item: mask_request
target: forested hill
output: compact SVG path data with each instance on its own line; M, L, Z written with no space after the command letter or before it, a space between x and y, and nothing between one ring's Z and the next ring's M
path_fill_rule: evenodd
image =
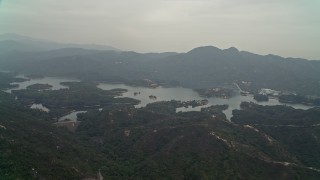
M274 126L263 126L258 122L253 122L259 124L242 125L243 116L255 117L255 110L250 108L237 112L235 118L237 124L226 121L223 117L220 106L214 106L204 109L200 112L174 113L174 101L154 103L144 108L138 109L123 107L106 107L102 111L94 110L88 112L79 117L81 123L74 133L68 132L62 128L57 128L51 125L52 121L44 118L39 111L31 110L23 107L9 94L0 92L0 177L4 179L82 179L96 177L97 172L101 172L102 176L107 179L212 179L228 179L232 178L241 179L319 179L318 132L319 126L307 127L313 131L304 131L305 126L294 127L288 126L282 127L289 131L276 131L278 123ZM315 109L302 112L310 119L320 112ZM307 145L305 149L295 142L295 138ZM283 107L283 111L294 114L295 110ZM299 130L303 130L298 137L289 138ZM319 120L313 122L318 125Z
M145 54L133 52L105 51L74 48L59 49L48 51L22 51L22 50L3 53L0 56L0 65L1 69L27 73L37 73L45 75L58 76L71 76L83 79L110 81L118 81L149 79L160 82L178 84L183 86L192 88L211 87L217 85L246 81L251 83L250 89L254 91L260 88L269 88L277 90L281 90L292 91L306 95L320 95L320 61L291 58L285 58L273 55L259 55L244 51L239 51L235 48L224 49L224 50L211 46L196 48L186 53L149 53Z
M71 82L62 84L69 86L69 89L57 90L39 90L30 87L26 90L16 90L11 94L0 91L0 179L81 179L97 177L98 171L106 179L253 179L319 179L320 174L319 153L319 109L299 110L284 106L260 106L250 103L241 103L242 110L235 110L231 123L222 112L229 106L225 105L219 105L202 108L200 112L176 112L176 108L183 106L188 102L174 101L165 101L155 102L141 108L134 108L135 100L127 98L113 98L125 90L121 89L107 90L98 89L94 82ZM76 109L84 106L99 105L101 109L96 106L82 114L78 114L78 123L70 132L56 123L56 119L69 112L67 104ZM10 82L17 80L12 73L0 73L1 90L11 86ZM49 112L29 108L29 103L38 102L50 108Z
M190 87L209 86L215 83L229 83L237 81L245 81L252 82L252 86L256 88L271 88L281 90L288 90L297 91L301 93L316 94L320 92L320 61L310 61L302 59L284 58L273 55L269 55L263 56L243 51L239 51L235 48L231 48L223 50L210 46L206 47L200 47L192 50L187 53L168 57L160 61L155 62L153 67L157 68L158 74L154 76L161 79L168 79L172 78Z
M80 179L84 177L95 177L99 166L99 162L103 161L103 157L93 148L82 142L70 133L63 129L58 129L51 124L45 116L41 116L41 112L28 109L22 106L19 102L14 100L14 96L0 91L0 179Z

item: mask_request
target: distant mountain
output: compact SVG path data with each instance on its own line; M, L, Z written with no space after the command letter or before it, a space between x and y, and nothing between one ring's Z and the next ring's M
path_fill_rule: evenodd
M157 73L152 74L154 78L178 81L185 86L192 87L211 87L217 84L229 83L246 81L247 82L251 82L251 89L267 88L296 91L300 93L313 94L319 94L320 90L320 61L309 61L304 59L284 58L273 55L259 55L243 51L239 51L235 48L231 48L223 50L212 46L206 46L193 49L187 53L179 54L167 57L159 61L153 62L152 66Z
M64 48L81 48L86 49L105 50L120 51L119 49L109 46L104 45L88 44L72 44L60 43L48 40L40 39L33 38L16 34L8 33L9 34L4 34L0 35L0 53L14 51L45 51Z
M33 52L24 52L4 53L0 58L0 69L19 71L17 72L33 73L35 72L53 76L73 76L80 78L95 80L109 81L111 76L113 81L151 79L163 83L179 84L185 87L196 88L211 87L234 83L249 82L250 86L246 85L242 87L250 91L255 92L262 88L268 88L285 91L292 91L303 94L314 95L320 95L320 61L311 61L303 59L289 58L285 58L274 55L260 55L244 51L240 51L233 47L228 49L223 50L212 46L205 46L196 48L186 53L149 53L145 54L133 52L105 51L71 48L57 49L49 51ZM23 46L23 44L19 44L11 43L16 46Z
M0 41L0 54L1 54L14 51L35 51L46 50L41 47L34 46L30 46L30 45L24 42L17 41L11 40L2 40L4 41Z

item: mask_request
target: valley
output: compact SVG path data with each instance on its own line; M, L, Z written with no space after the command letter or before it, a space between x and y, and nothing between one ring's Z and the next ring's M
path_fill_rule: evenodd
M319 179L320 162L319 119L320 65L318 61L293 58L285 58L273 55L259 55L245 51L240 51L235 48L221 49L211 46L197 47L185 53L140 53L129 51L122 51L102 46L97 49L86 49L93 46L72 46L41 41L27 47L12 42L2 41L0 47L0 179L175 179Z
M193 100L205 100L197 92L191 89L179 87L158 87L154 88L119 84L98 83L87 81L71 80L45 77L40 80L32 78L22 82L15 82L15 75L2 74L2 78L7 80L8 84L1 86L5 92L1 92L0 120L1 146L1 176L8 178L28 177L37 179L41 178L66 177L73 179L98 178L98 171L103 178L110 179L123 179L132 178L136 179L159 178L181 179L193 177L202 179L206 177L225 178L236 177L241 179L245 177L254 179L259 177L289 179L295 178L302 179L315 179L320 176L317 155L320 148L318 139L319 109L309 106L299 105L281 106L277 99L271 99L267 102L256 102L252 96L241 96L240 93L228 99L212 97L207 97L208 104L192 107ZM31 84L49 84L51 89L27 89ZM43 107L33 109L29 108L32 103L40 103ZM30 154L36 145L39 152ZM13 90L8 89L10 84L16 84ZM302 142L307 146L302 149L300 145ZM23 150L18 153L17 149L22 146ZM283 133L278 128L284 129L288 133ZM48 107L49 111L44 111L40 109ZM41 164L47 164L45 169ZM153 100L150 95L157 98Z

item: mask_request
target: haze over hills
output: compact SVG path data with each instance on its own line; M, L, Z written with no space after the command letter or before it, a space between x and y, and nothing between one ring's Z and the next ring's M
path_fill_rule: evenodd
M303 1L299 0L265 1L241 0L191 0L87 1L40 0L22 1L0 0L0 180L23 179L110 180L134 179L177 180L254 180L320 180L320 41L319 0Z
M105 45L87 44L69 44L54 42L55 41L41 39L33 38L12 33L6 33L8 34L4 34L0 35L0 53L14 51L45 51L64 48L80 48L87 49L104 50L108 50L119 51L119 49L109 46Z
M296 92L305 95L320 95L320 61L280 57L275 55L261 55L239 50L234 47L222 49L212 46L197 47L185 53L166 52L162 53L142 53L94 48L85 48L85 46L60 44L13 35L2 36L2 47L0 55L0 70L7 70L30 75L27 77L60 76L79 78L81 82L61 82L68 89L51 90L46 88L52 86L48 84L34 84L23 89L11 91L11 94L0 92L0 147L0 176L10 179L26 177L56 179L80 179L102 177L113 179L188 179L205 179L211 177L222 179L236 178L241 179L318 179L320 170L319 143L319 108L311 108L307 110L300 110L285 106L261 106L250 103L241 103L241 110L233 110L233 116L229 121L223 111L229 105L220 105L203 108L198 112L176 112L178 107L187 106L188 102L174 101L162 101L150 103L141 108L135 108L139 100L120 96L128 90L119 88L111 90L104 90L97 87L99 82L115 82L138 86L145 86L145 82L166 86L180 86L196 89L201 88L224 87L245 84L244 89L256 94L261 88L271 88L276 90ZM29 80L17 78L15 73L0 73L0 90L16 87L12 82ZM77 121L68 120L56 121L70 112L82 111L87 112L79 115ZM47 112L28 108L35 102L49 108ZM69 132L60 126L70 128Z
M121 51L109 51L111 48L105 47L108 51L102 50L96 46L88 46L67 44L60 44L38 40L16 35L3 35L0 39L14 39L9 41L0 41L2 44L2 49L6 49L7 54L2 51L0 58L1 69L29 73L36 72L40 74L54 76L71 76L79 78L88 78L92 80L105 81L126 81L146 79L151 79L156 81L194 88L210 87L225 84L230 84L240 81L251 82L251 89L255 91L261 88L269 88L280 90L291 91L307 95L320 95L320 61L309 61L304 59L292 58L285 58L274 55L259 55L244 51L239 51L234 47L223 50L213 46L198 47L186 53L141 53ZM10 49L15 51L10 53Z

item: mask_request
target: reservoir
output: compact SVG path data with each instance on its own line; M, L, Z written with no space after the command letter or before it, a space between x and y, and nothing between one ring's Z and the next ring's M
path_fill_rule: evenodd
M126 89L129 90L117 98L126 97L132 98L140 100L141 103L135 106L137 108L143 107L150 103L161 101L179 100L182 101L198 100L207 99L209 103L206 105L192 108L191 106L187 108L183 107L181 108L177 108L176 112L183 111L199 111L203 107L207 107L213 105L222 105L226 104L230 107L224 112L229 120L232 116L232 110L236 109L240 109L241 102L253 102L260 105L285 105L290 106L297 109L308 109L312 107L300 104L287 104L281 103L276 99L270 99L266 102L258 102L253 99L253 96L242 96L238 94L228 99L218 98L214 97L208 98L202 98L198 93L193 90L188 88L178 87L173 87L169 88L163 87L152 88L144 87L129 86L124 84L120 84L100 83L97 87L104 90L109 90L119 88ZM11 89L5 91L10 93L13 90L26 89L27 86L34 84L48 84L52 86L51 90L56 90L69 87L59 84L62 82L74 82L79 80L70 78L52 77L46 77L39 79L31 79L27 81L21 82L16 82L12 84L18 84L18 87ZM67 119L76 119L76 112L72 112L68 117L63 117L59 120ZM31 108L44 108L39 105L36 105ZM19 77L26 78L23 76L17 76ZM150 98L150 96L155 97L157 98Z
M128 97L140 100L142 102L134 107L138 108L146 106L149 103L160 101L180 100L181 101L199 100L206 99L208 100L208 104L204 106L200 106L192 108L190 105L188 108L183 107L181 108L177 108L176 112L183 111L181 112L188 111L200 111L201 108L206 107L213 105L222 105L226 104L230 107L226 110L224 112L229 120L232 116L232 110L236 109L240 109L240 104L245 101L248 102L253 102L260 105L285 105L290 106L297 109L308 109L312 107L300 104L287 104L281 103L276 99L270 99L266 102L258 102L252 98L254 96L242 96L238 94L228 99L218 98L214 97L208 98L202 98L198 93L191 89L187 88L180 87L166 88L161 86L156 88L136 87L129 86L122 84L110 84L102 83L97 86L104 90L109 90L117 88L127 89L129 91L125 93L120 97ZM149 97L150 95L158 97L155 99Z
M17 90L26 89L26 87L35 84L48 84L52 86L51 90L57 90L65 88L69 88L66 86L64 86L59 83L64 82L75 82L80 81L75 79L69 78L51 77L38 78L32 79L26 77L22 75L17 76L17 78L24 78L29 80L21 82L15 82L10 84L17 85L18 85L18 87L6 90L5 92L7 92L11 93L12 90Z

